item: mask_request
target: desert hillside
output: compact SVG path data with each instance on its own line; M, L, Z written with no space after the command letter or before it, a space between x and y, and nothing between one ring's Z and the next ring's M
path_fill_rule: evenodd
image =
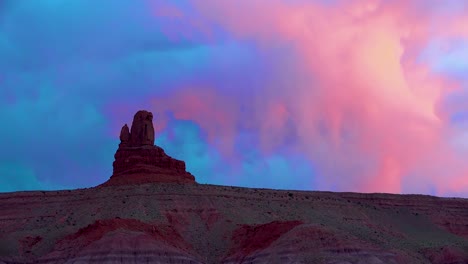
M468 263L468 200L414 195L367 194L347 193L283 191L194 184L164 183L150 183L136 185L114 186L67 191L6 193L0 195L0 260L6 263Z
M185 163L167 156L162 148L154 145L154 132L151 112L139 111L134 118L131 130L126 125L122 128L120 145L115 155L114 172L108 181L97 187L76 190L17 192L0 194L0 263L340 263L344 264L371 263L468 263L468 199L456 198L443 198L421 195L369 194L257 189L198 184L193 175L185 170Z

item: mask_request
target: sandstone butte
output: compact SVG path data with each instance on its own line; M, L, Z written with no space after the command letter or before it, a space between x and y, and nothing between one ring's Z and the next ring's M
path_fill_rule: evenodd
M108 181L99 186L85 189L54 191L26 191L0 194L0 263L332 263L337 264L376 263L468 263L468 199L454 198L442 198L424 195L368 194L258 189L198 184L193 176L186 171L184 162L170 157L161 148L154 145L153 114L140 110L135 116L130 131L126 124L122 129L119 147L115 155L113 174Z

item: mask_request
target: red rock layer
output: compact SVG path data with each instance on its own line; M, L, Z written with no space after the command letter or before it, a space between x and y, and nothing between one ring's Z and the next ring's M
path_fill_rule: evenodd
M297 226L303 223L299 221L288 221L282 222L278 221L274 221L269 223L258 225L253 226L249 225L242 225L240 228L236 229L233 233L232 239L236 247L231 250L231 253L236 253L241 256L246 256L258 250L266 249L270 244L276 240L282 235Z
M233 232L232 240L234 247L231 251L231 255L224 259L223 264L247 263L351 263L408 263L404 256L400 256L398 253L372 245L355 237L344 236L344 235L320 226L315 225L305 224L299 221L275 221L265 224L252 226L244 225ZM328 262L327 259L337 259L339 262ZM346 261L340 262L339 258L346 259Z
M456 222L461 226L468 224L465 216L468 200L409 195L364 194L268 190L193 184L158 183L152 184L114 186L75 190L0 194L0 263L112 263L305 263L350 264L367 263L419 263L457 264L468 263L468 238L456 234L438 225L439 219Z
M185 162L173 158L167 155L162 148L155 146L144 146L140 147L120 147L115 154L115 160L113 164L114 170L113 174L110 180L104 184L104 186L113 185L132 184L130 183L139 184L153 182L166 182L189 183L195 183L195 179L193 175L186 171Z
M135 219L124 219L116 218L114 219L99 220L58 241L54 249L48 254L38 260L39 263L109 263L200 263L194 257L191 248L173 228L166 226L148 224Z

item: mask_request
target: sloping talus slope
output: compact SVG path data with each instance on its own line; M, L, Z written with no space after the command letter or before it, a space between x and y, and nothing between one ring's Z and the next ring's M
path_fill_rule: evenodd
M468 263L468 199L448 198L414 195L369 194L285 191L192 184L166 183L149 183L140 185L104 186L87 189L44 192L21 192L0 194L0 263L348 263Z

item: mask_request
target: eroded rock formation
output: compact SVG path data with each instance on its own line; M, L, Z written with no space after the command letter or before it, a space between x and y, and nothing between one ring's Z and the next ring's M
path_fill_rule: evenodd
M162 148L154 145L155 135L153 124L153 113L143 110L139 110L135 115L130 130L126 124L122 127L120 137L121 142L117 151L114 156L115 160L113 163L113 174L108 182L103 184L104 186L109 185L140 184L140 183L159 182L196 183L193 175L186 171L185 161L175 159L166 154Z
M119 147L121 147L128 146L128 145L130 138L130 134L129 129L126 123L122 128L121 131L120 135L120 139L121 143L120 142Z
M154 146L155 134L153 124L152 122L153 118L153 113L143 110L139 110L134 116L132 124L131 131L129 136L130 146L137 147L144 146L148 145L149 146Z

